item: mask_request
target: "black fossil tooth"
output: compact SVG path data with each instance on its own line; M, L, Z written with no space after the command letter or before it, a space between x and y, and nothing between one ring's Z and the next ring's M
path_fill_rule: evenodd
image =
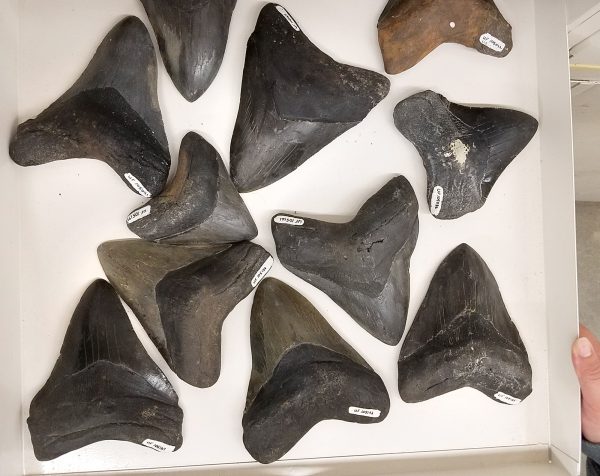
M477 210L483 206L495 182L505 169L530 141L537 131L538 121L527 114L509 109L486 107L471 107L452 103L443 96L432 91L424 91L406 99L397 105L394 115L396 127L419 151L428 175L428 193L431 213L439 219L454 219Z
M521 403L532 391L532 372L525 347L507 311L495 279L483 259L468 245L462 244L449 254L435 273L429 289L403 344L398 365L400 395L405 402L413 403L427 400L463 387L472 387L482 392L490 398L505 404Z
M424 2L420 0L389 0L378 21L379 41L387 73L394 74L400 73L414 66L442 43L458 43L475 49L481 53L497 57L504 57L509 54L513 46L511 25L506 21L492 0L431 0Z
M85 157L104 161L115 170L130 188L141 195L149 197L161 192L167 180L170 164L170 157L157 95L157 67L154 49L149 33L143 23L137 17L128 17L115 26L104 39L85 71L72 87L37 117L20 124L10 144L10 156L18 165L27 166L44 164L58 160Z
M137 338L115 291L106 281L97 280L86 291L73 315L58 359L47 382L31 402L28 424L36 458L42 461L53 459L71 451L102 440L122 440L140 444L161 451L174 451L181 446L183 413L178 404L178 398L168 379L150 358Z
M253 364L243 421L243 441L248 451L257 461L266 464L281 458L313 427L322 420L335 419L359 423L379 423L389 413L390 401L383 381L348 343L340 337L306 298L284 283L268 277L258 287L252 308L250 332Z
M218 152L199 135L191 132L186 135L181 144L177 173L173 180L160 196L153 198L142 207L131 213L127 220L129 229L142 238L158 242L173 243L207 244L237 242L254 239L258 232L256 226L245 204L231 180L228 172Z
M221 324L237 304L247 296L267 273L273 264L273 259L262 247L248 242L237 243L229 247L211 248L196 248L183 246L154 244L138 240L126 240L103 243L98 252L101 263L109 279L123 298L128 303L167 362L180 378L192 385L204 388L213 385L220 375L221 339Z
M160 51L167 70L178 90L190 102L199 98L211 85L221 66L226 47L231 19L237 0L141 0L156 34Z
M239 111L231 144L231 174L234 182L240 192L249 192L271 184L292 172L313 155L344 132L360 123L367 115L389 93L390 83L386 77L371 71L339 63L318 49L303 33L288 12L280 6L270 3L262 9L254 32L248 42Z
M290 271L325 292L364 328L375 337L389 345L398 344L404 331L410 295L409 276L410 258L415 247L418 234L418 203L411 184L402 176L394 178L366 202L352 221L340 224L277 214L273 219L272 229L280 261Z

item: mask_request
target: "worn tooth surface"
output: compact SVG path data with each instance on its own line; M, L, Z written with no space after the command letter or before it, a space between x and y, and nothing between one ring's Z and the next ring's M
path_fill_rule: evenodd
M386 344L397 345L404 331L410 295L410 258L415 247L418 234L418 203L410 183L403 177L399 176L392 179L363 205L353 220L340 224L280 214L273 218L272 229L280 261L288 270L317 287L328 295L368 332Z
M457 43L474 49L481 53L500 58L508 55L513 47L512 28L502 15L492 0L432 0L424 2L420 0L390 0L381 15L378 22L379 42L383 57L386 72L390 74L400 73L414 66L440 45L444 43Z
M227 43L231 19L237 0L141 0L156 34L160 51L166 68L178 90L190 102L195 101L209 88L221 67Z
M321 51L306 37L290 14L279 5L270 3L262 9L254 32L248 42L239 110L231 145L231 174L234 182L240 192L250 192L271 184L292 172L338 136L361 122L367 115L389 92L390 82L386 77L371 71L339 63Z
M149 197L161 192L167 181L170 165L170 156L157 96L157 67L153 44L145 25L137 17L127 17L114 27L103 40L85 71L71 88L38 116L19 125L10 145L10 155L14 162L23 166L41 165L58 160L74 158L91 158L103 161L113 168L130 188L141 195Z
M394 118L396 127L417 149L423 161L428 177L427 193L431 212L437 219L454 219L475 211L482 207L497 180L505 169L529 143L537 131L538 121L529 115L515 110L495 107L473 107L452 103L443 96L432 91L423 91L402 101L395 107Z
M464 387L471 387L480 391L490 398L505 404L518 404L532 392L532 372L527 352L518 332L507 311L495 278L482 258L466 244L462 244L448 255L435 273L428 291L403 344L398 365L400 395L405 402L414 403L424 401Z
M122 240L104 243L99 247L98 254L106 275L137 316L148 334L169 365L179 377L191 385L202 388L212 386L220 375L221 339L221 329L223 322L236 305L245 298L268 272L273 262L272 258L262 247L248 242L206 248L189 246L156 244L139 240Z
M153 198L144 205L130 214L127 220L129 229L143 239L164 243L193 244L212 244L229 243L250 240L256 237L258 232L255 224L245 204L231 180L228 172L219 154L209 143L196 133L190 132L184 138L181 145L177 172L173 180L160 196Z
M243 438L246 448L257 461L265 464L273 462L282 457L308 432L322 420L335 419L358 423L378 423L386 417L389 411L390 401L383 381L351 346L340 337L305 297L284 283L268 277L258 286L252 309L250 330L252 354L252 369L243 421Z
M106 281L97 280L85 292L72 317L57 361L48 380L32 401L27 422L30 430L35 455L38 460L46 461L101 440L120 440L132 442L162 451L174 451L181 446L183 413L178 404L178 397L166 377L145 351L134 332L128 317L113 288Z

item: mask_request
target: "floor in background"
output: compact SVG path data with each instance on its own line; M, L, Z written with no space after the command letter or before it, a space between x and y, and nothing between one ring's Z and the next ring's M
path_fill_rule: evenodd
M579 308L581 322L600 337L600 265L600 219L600 202L576 202L577 224L577 244L578 264ZM582 476L586 474L582 467Z

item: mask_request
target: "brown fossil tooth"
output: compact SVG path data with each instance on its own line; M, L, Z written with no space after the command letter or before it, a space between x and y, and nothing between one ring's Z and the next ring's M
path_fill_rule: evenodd
M418 63L437 47L444 43L458 43L476 50L484 54L496 57L505 57L512 49L512 27L504 18L492 0L390 0L381 15L378 24L380 46L383 56L386 72L390 74L400 73L412 67Z

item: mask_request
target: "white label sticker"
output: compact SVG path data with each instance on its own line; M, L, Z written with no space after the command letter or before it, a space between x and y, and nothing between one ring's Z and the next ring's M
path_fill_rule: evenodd
M291 16L283 7L278 5L276 8L281 14L297 32L301 30L295 21Z
M274 222L279 224L283 224L295 226L301 226L305 223L303 219L294 217L280 215L280 216L275 217Z
M256 274L252 280L251 284L253 288L257 286L264 278L271 269L274 263L273 257L269 257Z
M126 173L124 176L126 179L139 194L150 199L151 195L150 193L135 176L130 173Z
M506 404L511 405L515 405L520 404L522 400L503 393L499 392L494 395L496 399Z
M141 444L145 446L160 452L172 452L175 450L175 446L168 445L164 443L150 439L145 439Z
M481 43L491 49L498 52L502 52L505 48L505 43L488 33L484 33L486 34L481 35L480 40Z
M375 418L379 418L381 414L380 410L371 409L367 409L355 407L349 407L349 413L353 415L366 416L364 417Z
M127 224L131 224L141 219L150 215L151 211L151 206L149 205L134 211L128 216L127 220Z
M433 191L431 199L431 214L434 216L438 216L441 210L443 202L444 194L444 189L440 186L436 186Z

